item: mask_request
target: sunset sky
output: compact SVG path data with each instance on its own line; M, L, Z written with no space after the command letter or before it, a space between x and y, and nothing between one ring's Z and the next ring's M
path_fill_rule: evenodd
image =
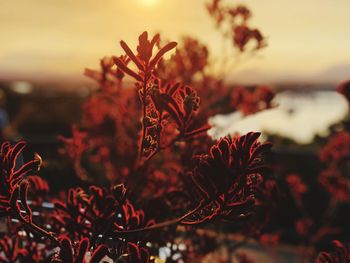
M0 2L0 78L38 78L47 76L58 78L64 77L80 78L85 67L94 68L98 66L98 60L105 55L116 55L120 53L119 40L124 39L135 48L137 36L143 31L160 32L166 39L177 40L184 35L190 35L196 37L209 46L211 51L216 55L220 52L221 40L203 5L209 0L58 0L54 1L42 0L12 0ZM241 63L231 74L237 78L270 81L291 80L312 80L339 81L349 72L350 78L350 23L349 16L350 0L247 0L240 2L251 8L254 16L251 24L261 29L268 40L269 46L257 56Z

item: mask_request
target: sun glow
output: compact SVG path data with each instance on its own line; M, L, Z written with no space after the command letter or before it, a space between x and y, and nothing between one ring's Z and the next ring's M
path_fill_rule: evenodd
M154 5L157 1L158 0L140 0L141 3L148 6Z

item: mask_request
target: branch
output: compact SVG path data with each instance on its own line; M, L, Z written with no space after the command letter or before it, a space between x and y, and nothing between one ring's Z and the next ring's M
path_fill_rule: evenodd
M137 229L133 229L124 231L120 231L112 233L113 237L117 237L117 238L126 236L130 234L136 234L146 232L153 230L164 228L169 226L177 224L181 224L181 222L192 215L197 212L204 207L207 203L208 202L205 202L201 201L196 208L195 208L182 216L181 217L169 220L156 224L146 227Z

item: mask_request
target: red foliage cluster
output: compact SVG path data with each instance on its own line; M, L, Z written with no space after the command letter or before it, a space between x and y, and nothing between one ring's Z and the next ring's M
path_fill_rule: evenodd
M207 9L209 13L215 21L218 28L223 28L227 27L229 29L224 30L224 35L231 38L235 47L241 51L245 51L249 42L255 41L255 47L251 50L257 50L262 48L266 46L265 39L261 33L258 29L254 29L248 26L249 19L251 18L251 11L247 7L242 5L232 6L224 6L221 0L212 0L211 3L207 4Z
M294 213L289 215L293 218L289 222L293 224L295 231L295 238L306 244L302 249L306 255L302 255L310 259L315 256L316 247L323 245L331 239L335 239L339 238L347 240L347 225L339 224L339 217L347 216L342 208L349 205L350 197L350 185L348 168L350 163L348 163L350 148L350 135L348 131L346 120L342 124L343 131L333 131L327 142L319 152L319 159L316 163L322 166L321 171L316 174L308 174L296 173L293 166L293 173L290 173L290 167L281 168L287 171L286 176L282 176L282 181L279 185L281 188L286 187L287 193L280 193L280 197L288 199L289 205L294 208ZM348 262L347 253L347 248L338 241L333 241L334 247L333 251L321 253L315 262ZM320 202L316 201L317 205L313 203L313 195L323 198L322 205L319 211L315 213L315 208ZM337 90L346 97L347 81L338 86ZM281 237L282 243L286 237L281 231ZM306 172L301 168L304 173Z
M163 60L159 63L157 71L157 76L163 79L170 79L178 81L181 81L186 84L190 84L201 78L205 74L204 71L209 62L209 52L207 47L196 39L189 37L184 37L181 44L177 48L175 54L167 61Z
M77 246L73 246L70 239L66 238L67 237L63 237L60 241L60 250L59 255L51 259L51 262L60 263L60 262L75 263L85 263L86 261L87 254L89 251L90 243L88 238L83 238L78 242ZM106 246L100 245L95 249L93 253L90 257L89 263L98 263L102 261L104 257L108 254L108 250Z
M261 234L259 240L262 245L267 246L269 247L278 245L280 241L280 233L274 233L268 234L270 233Z
M2 144L0 152L1 160L0 164L1 166L1 173L0 181L1 185L0 194L0 216L13 216L22 220L30 222L32 220L31 215L32 217L31 211L26 202L27 191L29 185L28 180L25 180L25 176L38 170L40 166L40 158L38 157L21 165L20 155L27 144L22 141L13 146L8 142ZM25 209L26 215L21 214L21 208ZM17 202L19 198L21 203ZM32 180L32 182L36 182Z
M258 133L248 133L247 135L237 138L223 138L215 145L210 148L210 154L199 156L198 164L193 173L193 178L203 202L210 201L206 204L207 208L212 213L207 213L201 212L201 218L196 220L204 221L217 217L227 220L234 220L249 216L255 203L255 199L254 194L262 182L267 169L261 158L269 149L271 145L267 143L262 145L257 140L260 134Z
M292 193L295 199L299 201L302 199L303 194L307 192L308 188L308 186L304 183L302 181L299 174L290 174L286 176L286 182L287 182Z
M239 25L234 28L234 34L233 41L236 46L242 51L244 51L247 45L251 40L255 40L256 44L255 49L259 49L265 46L264 39L264 38L258 29L250 29L248 26L244 25Z
M346 132L339 132L331 138L327 144L322 150L320 153L320 160L328 164L333 167L338 165L342 162L347 160L349 158L350 146L350 133Z
M139 44L137 47L137 55L135 55L128 45L123 41L120 42L121 46L125 52L128 58L134 63L137 68L138 72L135 71L129 67L125 61L119 57L114 57L114 62L120 70L129 75L141 83L142 87L142 92L146 93L144 90L148 88L143 86L152 78L154 69L158 63L162 58L164 54L176 47L177 43L175 42L171 42L160 48L156 55L152 58L154 46L160 41L159 34L155 35L150 41L148 38L148 34L149 33L145 32L140 35L139 40ZM146 97L146 94L142 95Z
M320 153L320 157L321 161L327 164L327 168L322 171L319 177L319 182L336 200L343 201L350 201L350 193L349 189L350 181L348 177L348 173L346 169L349 157L350 147L350 133L346 132L340 132L332 136L325 147L324 147Z
M339 170L330 168L330 169L323 170L320 174L319 179L319 181L320 185L330 193L332 197L339 201L349 201L350 199L349 182L350 184L349 179L344 176Z
M272 101L274 97L274 94L269 87L265 86L258 86L254 91L250 91L242 87L238 87L233 90L231 100L231 107L240 111L246 115L255 113L262 110L272 108Z
M151 255L157 255L157 251L149 251L146 246L150 240L153 248L160 248L164 238L150 239L152 232L161 229L176 238L176 226L188 226L221 220L233 222L246 221L254 216L256 208L265 201L261 194L265 192L265 180L269 173L264 158L272 145L258 142L259 133L252 132L240 137L225 137L210 147L210 139L206 133L209 128L206 117L199 116L200 99L196 91L190 85L159 78L157 68L164 54L176 46L175 41L160 47L159 34L148 40L148 33L144 32L140 35L136 53L122 40L121 45L126 54L118 57L105 58L101 60L101 71L87 70L85 74L99 82L100 88L84 103L82 123L72 127L72 138L60 138L64 145L62 152L72 161L78 177L85 182L83 187L69 189L64 201L48 197L48 185L42 178L30 174L42 164L38 156L28 162L20 164L21 154L25 144L21 142L12 147L8 142L3 144L0 157L2 166L1 215L17 222L8 225L10 233L15 233L14 237L6 236L11 246L2 245L6 260L28 260L60 262L86 262L89 257L91 262L99 262L104 256L114 261L147 263L151 261ZM101 187L89 184L93 179L85 161L91 164L102 165L110 187ZM123 75L129 75L136 81L134 87L124 86ZM178 62L186 57L197 59L196 51L192 51L183 56L178 54ZM191 74L202 70L206 62L194 68ZM44 209L46 202L50 202L50 212ZM149 207L145 213L139 206ZM15 234L24 232L23 237ZM195 246L193 241L188 245Z
M295 228L297 232L300 236L305 237L311 233L311 227L312 227L314 223L312 219L307 217L306 218L302 218L296 221L295 226Z
M240 252L241 253L237 253L236 258L237 256L238 263L254 263L254 262L246 253Z
M144 217L144 212L141 210L136 210L129 200L125 198L126 190L123 185L116 185L111 191L95 186L90 186L89 193L80 188L70 189L65 203L57 201L54 203L55 209L53 216L54 225L52 226L58 233L64 229L62 235L67 231L74 234L74 238L90 237L94 232L96 235L91 238L95 241L108 225L111 229L116 229L121 231L139 228L153 224L153 221L145 222Z
M157 75L162 79L171 79L179 81L186 84L189 84L196 88L197 93L201 96L201 116L212 116L218 113L225 113L240 110L246 115L258 112L258 111L271 108L274 95L273 91L266 85L257 86L252 90L248 90L242 86L238 86L230 87L223 82L221 78L215 75L213 70L214 66L209 59L210 54L208 48L197 40L190 37L185 37L177 48L176 53L168 60L161 60L157 70ZM247 52L244 50L239 50L240 55ZM225 66L226 63L224 59L221 66Z
M83 154L88 148L88 135L86 132L80 131L76 126L72 126L72 137L70 138L66 138L60 137L60 138L65 144L65 150L61 152L65 154L70 158L70 159L74 161L74 167L77 172L78 173L80 178L86 180L87 178L86 172L84 170L81 166L81 162L83 155Z
M348 101L349 103L350 101L350 80L349 80L347 81L346 81L337 86L337 91L345 97Z
M316 263L346 263L350 262L350 246L347 246L335 239L332 243L333 247L331 251L325 252L321 252L316 260Z

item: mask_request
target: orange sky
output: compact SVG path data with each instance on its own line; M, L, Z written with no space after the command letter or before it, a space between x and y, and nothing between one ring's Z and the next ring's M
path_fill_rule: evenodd
M208 16L204 7L205 0L147 0L154 2L148 4L143 0L58 0L54 1L42 0L12 0L0 2L0 77L15 76L22 78L29 76L80 77L85 67L97 67L98 59L106 55L118 54L120 50L118 42L122 38L132 45L136 44L137 37L142 31L161 32L167 39L176 40L183 35L193 35L208 45L215 55L220 50L221 40ZM340 81L348 71L350 79L350 22L348 13L350 9L350 0L247 0L242 2L252 9L254 17L252 21L252 26L258 26L268 38L269 46L255 58L242 63L234 75L237 78L268 81L305 79L312 80L320 79ZM340 67L334 72L330 69Z

